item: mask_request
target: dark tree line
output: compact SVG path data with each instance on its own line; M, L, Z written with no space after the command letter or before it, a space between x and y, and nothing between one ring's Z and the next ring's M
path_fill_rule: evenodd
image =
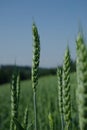
M9 65L4 65L0 66L0 84L1 84L5 83L10 82L11 78L13 73L18 72L20 73L20 77L22 81L23 80L30 78L31 74L31 68L26 66L25 67L21 66Z
M26 66L22 66L8 65L1 65L0 68L0 84L1 84L5 83L10 82L12 74L17 71L18 72L20 73L20 79L22 80L31 79L31 67ZM56 75L56 68L40 68L39 71L39 77L49 75ZM75 72L76 70L76 62L75 61L71 61L71 72Z

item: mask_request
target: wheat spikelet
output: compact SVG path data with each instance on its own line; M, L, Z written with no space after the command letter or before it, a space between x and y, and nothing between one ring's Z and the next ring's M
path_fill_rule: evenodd
M35 121L35 130L37 130L37 112L36 97L36 91L38 83L38 70L39 66L40 52L40 42L39 37L38 30L34 22L32 27L33 39L33 53L32 68L32 83L33 93L34 103L34 107Z
M70 91L70 55L69 48L67 47L64 58L63 69L63 106L64 116L65 126L68 130L70 128L71 122L71 106Z
M17 118L17 103L16 90L16 76L14 75L12 75L11 89L11 119L10 126L10 130L12 130L16 129L14 123L13 118Z
M28 114L29 116L28 106L25 110L24 121L24 129L27 130L28 128L28 124L29 126L28 121Z
M53 118L51 113L48 114L49 124L50 130L53 130Z
M82 35L80 34L77 39L76 43L77 47L77 79L78 83L77 90L77 100L78 104L79 118L80 129L83 130L87 130L87 51L86 47L84 43L85 43Z
M33 55L32 68L32 86L34 91L36 91L36 89L38 82L38 69L39 65L40 53L40 43L38 31L36 26L34 22L32 27L33 37Z
M59 104L59 108L61 119L61 126L62 130L64 129L64 123L63 110L63 92L62 79L62 69L58 68L57 67L57 72L58 86L58 98Z
M57 70L57 74L58 84L58 96L59 104L59 108L61 115L63 112L63 96L62 98L63 94L62 81L62 70L58 68Z
M18 116L18 112L19 106L20 94L20 74L18 72L16 79L16 90L17 102L17 118Z
M20 93L20 74L18 73L17 77L16 81L17 79L16 83L16 87L17 91L16 89L17 95L17 104L19 105Z

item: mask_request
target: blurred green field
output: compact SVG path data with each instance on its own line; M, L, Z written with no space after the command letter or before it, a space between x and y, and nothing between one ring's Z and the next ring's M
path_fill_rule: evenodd
M37 113L38 119L38 130L49 130L49 123L48 116L49 112L51 112L53 120L54 130L58 130L57 129L61 130L60 127L60 116L58 106L58 98L57 81L57 77L55 76L48 76L46 77L41 77L39 80L39 82L37 90L37 105L38 115ZM24 111L27 105L29 105L29 117L30 129L33 130L34 128L33 122L34 122L33 102L33 94L31 85L31 81L27 81L29 80L25 81L22 81L21 84L20 104L19 107L19 120L21 123L22 125L23 121ZM3 84L5 85L0 85L0 130L9 130L10 120L10 84ZM73 126L72 126L74 130L78 130L78 115L76 103L76 89L77 85L76 80L76 74L74 73L72 74L71 75L71 90L72 108L72 120Z

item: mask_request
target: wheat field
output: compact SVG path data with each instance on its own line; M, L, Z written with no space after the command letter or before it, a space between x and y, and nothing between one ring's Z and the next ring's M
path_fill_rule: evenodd
M57 84L57 77L55 76L47 76L39 79L38 87L37 92L37 101L38 113L37 117L38 123L38 129L42 129L46 130L50 129L49 125L49 121L48 116L50 112L52 114L53 122L53 126L54 130L60 129L61 128L59 108L58 105L58 101ZM28 103L29 107L29 124L30 129L34 129L34 119L33 102L33 93L31 85L31 81L27 81L22 81L21 84L20 100L19 107L19 121L22 122L23 122L23 119L25 108L27 105ZM0 130L7 130L9 129L10 119L10 103L11 105L10 96L10 84L3 84L5 85L0 85ZM78 130L78 117L76 103L76 89L77 85L76 80L76 74L74 73L70 75L71 79L71 88L72 106L72 113L73 121L72 119L73 128L74 130Z

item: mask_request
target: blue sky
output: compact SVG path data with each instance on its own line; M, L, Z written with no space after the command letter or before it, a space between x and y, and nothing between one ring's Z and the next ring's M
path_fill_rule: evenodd
M79 24L83 25L82 26L85 37L87 36L87 0L36 0L0 0L0 64L14 64L16 59L16 61L17 65L29 65L29 67L32 63L32 24L33 20L34 20L38 28L41 44L41 53L40 66L43 67L55 67L59 64L62 64L64 54L67 44L69 44L70 49L72 58L75 59L76 55L75 48L75 42L76 38L79 28Z

